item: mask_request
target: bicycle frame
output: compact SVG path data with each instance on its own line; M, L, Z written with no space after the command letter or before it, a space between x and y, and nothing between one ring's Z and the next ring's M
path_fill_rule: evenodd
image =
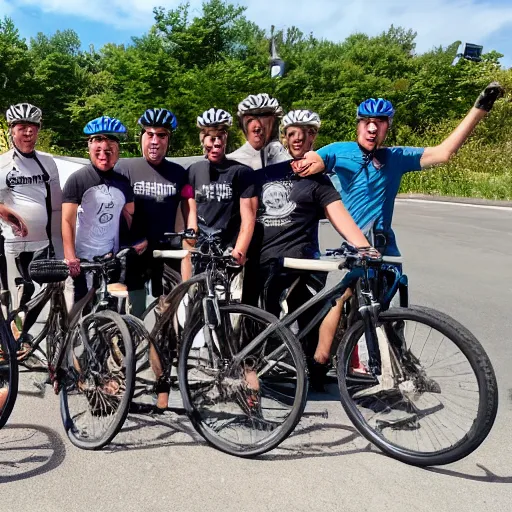
M92 286L84 297L75 303L68 313L64 292L64 282L52 283L47 283L35 297L19 308L11 312L9 316L9 324L21 312L25 312L25 317L22 330L17 341L18 345L26 339L30 330L34 325L45 306L50 302L50 311L42 330L30 342L30 349L25 352L21 360L25 360L38 350L46 358L51 381L56 382L59 363L67 347L69 337L68 335L77 324L87 306L94 302L94 298L98 293L99 299L91 310L94 312L109 307L111 297L107 291L106 269L96 263L84 264L84 271L89 265L90 271L100 273L100 282L98 286ZM48 343L53 343L53 335L58 326L65 333L64 340L61 346L51 347L57 350L53 356L52 360L48 360L48 346L46 351L41 348L41 344L46 338Z
M398 291L401 295L401 304L407 300L407 276L402 274L401 265L378 262L373 263L363 260L363 266L352 268L340 281L330 288L324 288L318 293L297 309L281 318L277 324L270 326L253 340L236 355L235 359L238 364L272 331L281 327L288 328L302 315L315 306L322 304L321 308L318 312L298 335L298 339L302 340L327 314L336 300L341 297L348 288L356 289L355 300L365 328L365 336L368 347L370 369L377 375L381 373L380 362L380 354L376 330L377 319L380 311L388 308L393 297ZM382 287L384 283L380 280L382 271L391 271L395 278L392 284L386 288ZM378 299L380 295L384 298L380 303Z

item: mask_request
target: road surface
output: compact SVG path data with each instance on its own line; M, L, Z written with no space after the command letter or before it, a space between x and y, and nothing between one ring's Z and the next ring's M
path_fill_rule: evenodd
M512 403L512 268L512 211L420 202L397 202L395 227L411 284L411 302L435 307L453 316L468 327L481 340L495 367L500 389L500 404L497 421L489 437L473 455L453 465L425 470L407 466L382 455L356 433L337 402L334 385L330 388L331 394L312 395L307 406L308 413L292 436L278 449L257 460L244 460L224 455L207 446L194 432L187 419L173 414L163 417L131 416L125 428L110 448L99 452L80 451L71 445L63 435L57 398L48 390L45 397L25 394L20 396L8 427L0 432L0 511L7 512L22 510L42 512L60 510L77 511L224 511L385 511L509 511L512 498L512 450L511 443ZM338 238L325 225L322 229L322 244L333 247Z

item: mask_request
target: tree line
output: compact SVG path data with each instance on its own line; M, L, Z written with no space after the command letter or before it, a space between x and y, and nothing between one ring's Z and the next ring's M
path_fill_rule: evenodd
M176 155L197 154L200 150L195 120L198 114L212 106L223 108L236 115L237 103L250 93L267 92L278 98L285 109L308 108L319 113L323 123L317 142L318 147L337 140L349 140L355 136L355 106L368 97L384 97L392 101L397 111L388 144L416 144L435 143L468 111L478 94L490 81L498 79L506 86L512 86L512 71L502 69L499 63L500 54L493 51L483 55L481 63L462 59L452 66L460 43L456 41L447 47L433 46L432 50L421 54L415 50L415 34L412 30L392 26L378 37L356 32L340 42L324 40L294 27L276 33L277 50L287 65L284 77L272 80L269 71L269 31L246 19L244 7L220 0L209 0L204 3L200 15L191 16L187 2L174 9L154 8L154 23L147 33L135 36L129 45L106 44L100 49L83 49L78 35L72 30L63 29L51 35L39 34L28 41L22 38L11 18L0 19L0 109L4 112L9 104L26 100L42 107L44 119L40 146L55 153L84 156L83 127L88 120L103 114L118 117L128 126L130 137L123 147L125 155L138 154L137 119L146 108L166 106L176 114L179 125L173 140L172 154ZM502 102L476 135L481 144L500 145L511 139L512 131L506 122L512 112L511 103ZM233 148L242 143L242 133L234 129L230 143Z

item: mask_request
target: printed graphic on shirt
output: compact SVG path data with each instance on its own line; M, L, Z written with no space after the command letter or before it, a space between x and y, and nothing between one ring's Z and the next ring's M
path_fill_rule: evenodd
M103 254L112 250L117 251L118 224L122 209L125 205L126 199L122 191L115 187L111 187L105 184L100 184L88 189L83 196L82 202L78 209L77 235L76 246L79 257L91 258L93 256Z
M231 200L233 196L232 184L228 183L220 183L216 182L218 183L203 184L197 193L196 197L196 201L201 202L214 200L218 201Z
M264 209L262 214L258 217L258 221L267 227L278 227L288 225L291 221L290 216L297 206L295 202L290 200L290 196L293 185L291 181L284 181L280 182L271 182L263 185L261 195L261 202Z
M138 181L133 184L134 194L137 196L150 197L155 199L159 202L164 201L167 197L171 197L177 195L177 187L176 183L160 183L152 181Z
M8 187L12 189L16 186L29 185L36 185L45 183L44 174L34 175L23 175L21 171L13 166L13 169L7 174L6 179L6 183Z

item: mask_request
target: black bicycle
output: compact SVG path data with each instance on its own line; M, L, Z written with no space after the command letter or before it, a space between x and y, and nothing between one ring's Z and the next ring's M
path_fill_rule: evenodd
M274 448L291 433L300 419L305 406L307 393L307 379L304 356L299 343L289 330L280 326L274 316L257 308L242 304L232 296L233 284L242 269L230 256L223 253L218 232L209 232L200 237L192 254L196 274L188 281L178 285L165 299L166 308L152 332L152 339L160 346L167 344L171 359L179 352L179 384L185 409L197 431L212 445L229 454L246 457L256 456ZM176 320L176 313L183 298L188 295L189 303L183 327ZM155 257L183 258L188 251L156 251Z
M298 271L328 271L345 269L349 272L331 289L324 289L295 311L281 319L281 325L288 326L312 307L324 305L300 336L322 319L335 301L349 288L355 291L345 314L349 321L336 354L338 380L343 407L356 428L369 440L390 456L407 463L422 466L448 464L467 456L482 443L490 431L496 416L498 404L497 382L491 362L480 343L466 328L444 313L425 307L388 307L399 290L402 305L408 304L407 283L398 258L372 258L361 256L346 244L340 249L329 252L330 260L309 260L284 258L284 267Z
M7 322L4 317L2 308L0 306L0 429L4 426L9 418L14 406L17 397L18 385L18 371L16 355L16 344L12 333Z
M24 317L23 327L17 340L19 362L33 368L33 359L45 365L55 392L61 396L61 414L64 426L72 443L82 449L99 449L109 443L120 429L126 417L134 383L134 360L132 342L128 328L120 315L112 311L99 309L108 306L106 286L107 273L112 269L112 258L106 258L91 262L81 262L82 272L92 272L99 277L99 289L93 286L84 298L76 303L69 313L65 303L64 282L69 275L69 270L65 262L53 260L37 260L30 264L28 278L40 284L46 284L35 297L9 315L9 324L22 312ZM46 305L50 305L48 315L40 332L33 336L29 333ZM91 313L85 314L86 308L94 309ZM43 369L40 363L36 369Z

